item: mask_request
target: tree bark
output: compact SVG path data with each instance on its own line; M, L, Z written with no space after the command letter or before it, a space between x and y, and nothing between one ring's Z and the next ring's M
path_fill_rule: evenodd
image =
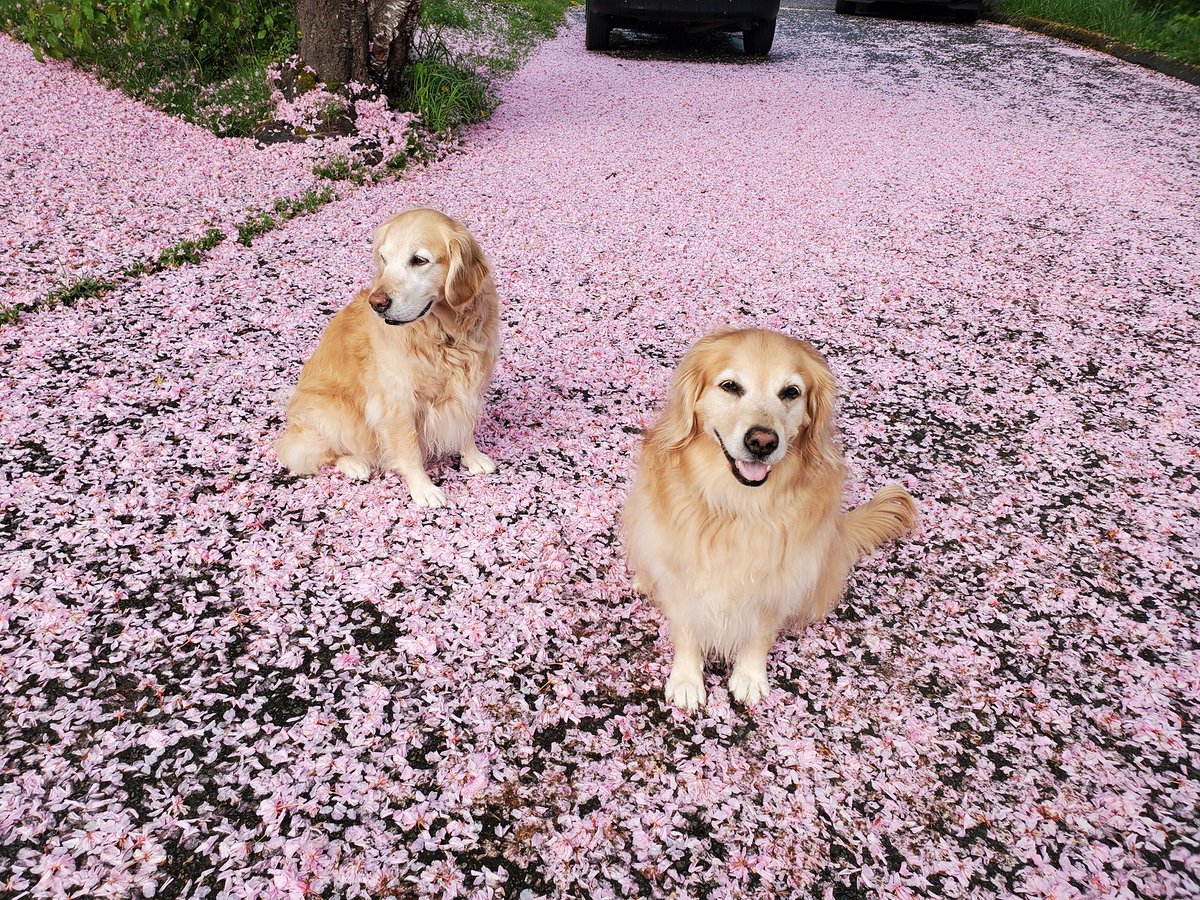
M296 0L296 17L301 32L300 56L322 81L336 87L352 81L376 85L392 97L402 90L402 75L419 17L421 0Z

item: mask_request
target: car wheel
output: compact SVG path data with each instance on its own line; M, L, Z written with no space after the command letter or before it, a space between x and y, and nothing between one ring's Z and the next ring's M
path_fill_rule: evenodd
M585 46L587 50L604 50L609 48L611 27L607 16L592 12L589 2L586 12Z
M766 56L772 47L776 24L775 20L757 20L751 28L743 31L744 50L747 55L758 56Z
M853 0L835 0L835 12L840 14L853 15L856 13L856 2Z

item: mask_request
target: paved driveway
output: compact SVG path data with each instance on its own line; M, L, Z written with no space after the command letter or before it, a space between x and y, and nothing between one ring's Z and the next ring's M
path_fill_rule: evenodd
M163 274L77 308L29 316L0 332L0 434L1 866L15 895L128 896L455 896L1191 896L1200 889L1197 831L1197 309L1200 275L1200 90L1013 28L852 18L805 10L786 13L770 63L651 47L588 56L578 17L505 85L499 113L457 153L404 181L364 190L244 247L223 244L206 264ZM887 480L904 481L922 505L920 532L862 563L835 615L774 648L771 697L752 712L733 705L715 673L704 713L688 717L661 704L668 649L659 614L632 589L614 525L642 428L659 410L673 363L696 336L722 324L772 326L815 341L837 373L853 503ZM400 478L283 477L270 452L288 390L328 315L367 279L370 230L389 213L420 202L465 218L491 256L504 300L503 354L479 443L501 466L490 478L434 467L453 508L413 511Z

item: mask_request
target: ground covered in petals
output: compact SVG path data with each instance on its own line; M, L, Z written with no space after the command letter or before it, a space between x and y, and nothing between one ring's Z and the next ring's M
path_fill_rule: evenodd
M503 106L457 153L404 181L367 188L244 246L225 242L203 264L159 274L73 308L31 314L0 332L0 879L9 896L364 897L447 896L1186 897L1200 893L1197 610L1200 226L1200 90L1014 30L789 13L769 64L747 64L718 45L702 63L650 45L588 56L579 20L539 51L503 90ZM722 324L773 326L814 341L841 382L841 429L853 475L850 504L890 479L906 483L922 506L920 532L861 564L835 614L774 648L770 698L751 711L732 704L716 666L705 711L688 717L660 700L670 654L660 615L631 586L615 524L640 434L660 406L674 362L695 337ZM369 233L386 215L418 203L464 218L491 256L503 300L503 353L479 437L500 471L471 477L444 461L433 468L453 507L421 513L392 473L354 484L332 471L301 480L281 473L270 451L289 391L326 318L369 276ZM121 219L102 220L88 236L67 213L46 222L47 240L86 253L121 241ZM74 147L58 130L6 183L41 191ZM191 168L170 203L199 214ZM96 162L95 177L129 178Z
M250 139L226 139L153 110L99 84L66 62L37 62L29 48L0 33L0 195L0 296L3 306L32 303L53 288L86 277L106 278L179 242L199 239L211 226L229 232L254 209L270 209L276 200L298 198L320 181L313 173L313 147L280 144L263 152Z

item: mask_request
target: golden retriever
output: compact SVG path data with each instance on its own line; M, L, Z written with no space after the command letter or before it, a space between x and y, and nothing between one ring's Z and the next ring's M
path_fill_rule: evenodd
M310 474L331 461L349 478L366 479L375 467L393 468L405 478L415 504L424 508L446 506L446 495L429 479L424 462L433 456L458 453L469 473L495 472L495 463L475 446L475 429L500 345L498 296L483 251L462 224L433 209L413 209L391 218L376 231L373 250L377 271L372 283L330 321L313 355L302 368L297 389L288 406L286 428L275 444L281 465L296 474Z
M691 711L705 702L704 656L711 651L734 660L728 687L734 699L750 706L768 694L767 658L778 635L787 624L813 622L824 616L840 597L849 572L859 557L904 534L915 520L916 506L907 491L896 485L884 487L869 503L843 514L841 508L846 469L833 432L834 379L823 357L806 342L761 329L712 334L696 343L680 362L664 414L646 435L637 473L623 512L623 531L637 586L652 596L669 621L675 658L665 688L667 702Z

